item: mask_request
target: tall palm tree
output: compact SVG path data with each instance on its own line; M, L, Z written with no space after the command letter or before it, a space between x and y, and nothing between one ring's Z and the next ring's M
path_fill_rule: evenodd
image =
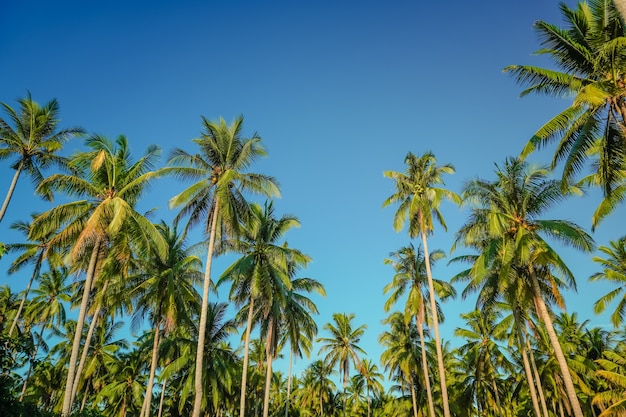
M419 413L416 396L416 388L417 382L415 370L419 368L422 358L417 351L416 346L418 335L417 327L414 322L405 320L404 314L399 312L395 312L383 320L383 324L388 325L389 329L383 332L379 337L379 342L385 349L381 355L381 362L389 376L390 381L394 377L399 377L401 387L408 386L411 393L413 416L417 417Z
M335 388L335 385L330 377L333 373L333 367L329 364L321 360L316 360L310 364L304 372L302 378L302 385L299 389L296 395L299 399L299 404L301 409L309 410L312 415L314 410L318 408L320 417L324 417L325 406L331 402Z
M61 265L62 261L58 250L50 246L50 240L56 231L50 233L42 236L34 237L31 242L21 243L14 243L8 244L6 248L8 252L21 252L12 263L8 270L9 274L15 273L28 264L33 263L33 271L26 288L23 293L22 299L14 318L9 333L9 338L15 329L33 283L38 279L41 269L45 260L48 260L50 271ZM31 223L20 221L16 221L11 226L12 229L18 231L28 237L31 230ZM36 218L36 215L31 216Z
M266 152L260 144L261 139L256 133L250 138L245 138L242 133L243 117L239 116L229 125L222 119L215 123L202 117L203 131L200 138L193 140L200 148L200 154L191 154L181 149L174 150L170 159L170 171L181 178L197 180L194 184L170 200L171 208L182 207L177 219L189 215L189 221L186 229L200 222L205 221L205 231L209 236L202 297L202 306L199 326L198 345L196 363L203 364L203 345L204 341L208 303L208 294L211 282L211 265L216 242L236 229L240 219L247 208L246 202L242 193L248 191L270 196L279 196L278 186L273 178L258 174L244 172L257 158L265 156ZM192 417L200 417L202 394L202 366L196 366L195 375L195 397Z
M399 204L395 214L393 223L395 231L400 231L408 219L408 230L410 238L415 238L420 234L424 253L426 270L427 274L431 312L436 312L436 305L434 285L431 271L427 238L434 231L433 217L435 217L444 229L448 229L439 208L441 201L447 199L455 203L460 203L460 196L440 186L444 185L443 174L454 174L454 167L449 164L438 166L435 156L431 152L427 152L419 158L409 152L405 158L406 172L385 171L383 175L395 181L396 192L383 202L383 207L393 204ZM443 364L437 314L431 314L432 327L436 344L440 381L444 411L444 417L450 417L445 371Z
M287 417L290 403L293 357L302 358L304 353L309 358L312 347L312 343L316 335L318 328L311 314L318 314L317 307L313 301L304 294L314 292L325 297L326 294L323 285L316 280L311 278L296 278L291 280L291 289L287 291L285 298L285 304L283 308L282 326L284 330L281 342L281 346L288 342L290 346L290 351L286 401L285 408L285 413ZM297 269L297 263L292 260L288 263L291 268L290 275L293 275Z
M149 316L153 331L153 344L152 348L150 372L147 383L141 417L149 417L153 383L157 366L161 336L165 337L173 330L175 326L182 325L183 320L190 320L193 313L192 306L200 303L200 297L193 285L201 283L202 275L201 268L202 264L201 260L190 252L186 245L185 239L178 233L175 227L171 228L166 223L162 222L156 225L168 246L167 258L163 260L155 253L146 258L138 260L136 267L137 273L128 278L131 289L129 295L135 305L134 316L134 322L144 317Z
M368 325L362 325L354 329L351 321L355 318L355 314L335 313L333 316L333 323L328 323L324 325L324 329L331 335L328 337L319 337L316 342L321 343L319 354L326 353L324 360L332 367L338 365L339 373L343 386L343 399L344 417L346 412L346 387L349 379L350 361L360 371L363 366L358 354L365 355L366 353L358 344Z
M391 282L384 289L385 294L391 291L390 297L385 304L384 308L387 313L403 295L407 293L404 312L406 321L414 319L419 335L422 354L422 369L428 401L430 416L435 417L435 413L429 376L423 325L424 326L427 312L426 301L429 297L429 293L422 288L427 284L427 276L425 262L421 249L415 250L414 245L410 244L391 254L389 258L385 259L385 263L393 266L396 273ZM455 290L451 285L443 281L434 279L433 284L440 297L455 296ZM429 257L432 267L436 261L446 256L442 251L436 250L431 253ZM436 314L440 315L438 309Z
M36 186L44 179L41 170L53 166L65 166L66 160L57 154L61 150L64 143L74 137L82 135L85 131L81 128L75 127L58 130L59 118L59 105L55 98L42 107L32 100L30 91L26 97L18 100L20 107L17 111L5 103L1 103L8 118L0 118L0 159L16 157L15 162L10 167L16 171L0 211L0 222L2 221L22 171L28 173Z
M600 151L594 155L599 158L593 163L606 196L611 194L625 167L626 146L623 138L626 131L626 91L624 81L626 74L626 56L623 52L626 41L623 21L619 18L612 0L593 0L578 3L577 8L572 10L562 2L560 8L564 21L564 27L537 20L534 25L543 46L539 53L550 56L557 69L550 69L524 65L514 65L504 68L519 83L528 87L521 94L537 93L555 97L573 96L573 104L549 120L533 135L521 154L524 159L534 150L557 140L558 144L553 159L553 166L564 160L563 175L564 186L568 184L574 175L582 170L590 156L589 150L597 146Z
M250 205L248 215L238 237L223 242L223 249L241 253L242 257L238 259L224 271L217 284L218 287L228 281L232 282L230 299L238 305L246 303L247 321L244 345L244 358L241 387L240 406L240 417L243 417L245 410L245 398L247 379L249 341L255 313L255 302L261 302L263 320L267 318L272 306L277 307L280 305L273 298L286 296L279 291L282 287L287 291L292 290L289 271L289 261L303 266L309 261L309 257L294 249L290 248L281 242L286 232L301 225L296 217L287 215L277 218L274 212L273 202L267 202L262 206L256 203Z
M362 380L366 390L367 408L367 417L370 417L371 413L371 395L377 396L383 393L384 389L381 382L383 376L380 372L377 364L368 359L364 359L362 362L363 366L360 373L354 376L357 378Z
M611 316L612 323L617 328L624 322L624 318L626 314L626 237L610 242L608 246L600 246L598 249L605 257L596 256L592 259L602 266L603 270L594 274L590 277L590 281L610 281L618 286L613 289L599 299L594 306L594 312L599 313L604 312L608 305L610 303L617 298L617 305Z
M553 274L554 269L561 273L569 286L575 289L575 278L563 260L544 238L548 237L586 253L594 249L593 239L574 223L563 220L544 220L539 217L555 203L564 199L559 182L549 179L547 169L530 165L517 159L508 158L502 168L496 168L497 180L492 182L479 179L469 182L464 191L464 198L475 206L469 221L457 235L461 243L476 247L482 245L486 248L475 260L471 272L479 280L494 276L489 266L498 265L496 292L505 292L515 288L515 299L524 300L524 293L534 306L540 319L545 325L561 371L568 397L576 417L582 417L582 412L567 363L552 324L552 319L544 298L545 294L562 305L562 296L558 290L564 283ZM523 309L530 307L522 305Z
M71 398L81 335L93 282L96 277L96 266L108 242L117 239L121 233L131 237L138 249L149 251L152 246L164 259L166 250L165 242L154 225L134 209L135 205L148 188L149 182L159 174L151 170L161 150L155 146L150 146L141 158L133 162L127 140L124 136L119 136L114 143L105 137L96 135L87 139L86 144L90 150L75 154L70 163L73 174L55 174L41 182L37 190L51 200L53 192L60 191L77 200L59 205L35 218L31 233L38 236L53 230L61 230L51 239L51 244L72 245L72 264L80 266L79 259L90 252L78 318L77 331L75 335L69 365L62 415L67 417L71 408Z
M27 310L27 314L31 322L40 324L41 328L38 337L38 342L33 353L32 359L36 358L39 348L43 342L43 334L46 329L54 325L60 326L64 324L66 317L64 303L70 302L70 296L71 286L66 284L68 273L65 268L61 268L52 270L42 274L40 284L33 292L34 296L29 305ZM24 379L20 400L23 399L33 367L31 363Z

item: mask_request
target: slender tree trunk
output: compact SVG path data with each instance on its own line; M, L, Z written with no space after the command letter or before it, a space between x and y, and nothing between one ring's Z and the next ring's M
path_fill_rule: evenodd
M420 309L420 313L421 318L416 317L416 323L418 330L420 338L421 350L422 364L422 368L427 395L430 417L436 417L434 408L434 404L430 382L429 377L427 357L425 344L423 327L424 317L424 310L423 305Z
M290 399L291 385L292 371L293 353L293 349L291 345L290 348L290 355L289 359L288 376L287 395L285 409L285 417L288 417L289 413L288 414L289 408Z
M88 391L86 391L83 393L83 397L81 403L80 412L82 412L83 411L87 401L88 397Z
M163 406L164 402L165 389L167 380L167 378L164 378L162 385L161 393L160 398L158 416L156 417L162 417Z
M502 409L499 396L498 389L494 375L493 376L493 372L491 375L492 388L494 391L494 395L496 403L497 410L498 416L501 412L502 414Z
M89 328L82 351L81 356L73 383L72 392L70 403L73 404L75 400L78 388L87 359L91 342L93 338L93 334L99 320L102 309L101 306L101 301L99 300L90 324ZM106 293L109 281L106 280L101 290L103 294Z
M32 372L33 366L33 362L36 358L41 342L43 338L43 334L46 326L49 320L47 317L46 320L42 325L39 335L39 340L36 346L31 359L32 359L24 381L23 385L19 399L19 402L22 402L24 397L29 379Z
M208 308L208 303L209 291L211 280L211 268L214 249L216 229L217 229L217 220L219 209L219 197L216 197L211 226L204 280L200 321L199 325L194 384L195 390L194 404L192 417L200 417L203 392L202 382L204 349Z
M367 396L367 417L370 417L371 412L370 399L369 386L366 390Z
M152 397L153 382L155 376L158 358L158 352L160 340L160 325L158 322L155 328L155 332L153 344L151 364L149 377L144 398L144 402L142 406L142 411L140 417L150 417L150 408Z
M266 347L266 360L267 364L265 390L263 412L263 417L268 417L269 413L269 398L271 382L272 372L272 363L274 352L273 348L272 343L274 328L274 321L270 317L270 323L268 327L268 331Z
M415 388L415 384L412 377L411 378L411 393L412 399L413 411L414 417L418 417L417 401L416 396Z
M240 401L240 417L245 417L245 411L247 376L249 357L249 349L250 335L252 324L253 313L254 303L254 298L251 297L250 302L248 315L247 322L247 326L245 335L244 348L244 354L242 374L241 390Z
M540 402L542 409L544 417L549 417L549 415L541 381L540 375L537 368L532 348L527 334L526 340L527 350L528 348L530 362L531 366L537 386L539 397Z
M72 349L70 359L63 403L61 415L64 417L68 416L71 410L72 404L71 398L76 369L76 365L85 318L89 296L96 269L96 264L99 254L102 239L98 237L95 242L90 261L84 286L79 313L76 326Z
M20 161L18 166L14 175L8 191L2 206L0 209L0 222L1 222L5 214L17 184L20 175L23 168L23 161Z
M552 322L551 318L544 301L541 295L537 278L534 273L531 273L531 283L533 292L538 309L537 313L544 323L558 363L561 371L567 395L575 417L583 417L582 410L576 393L568 366Z
M39 277L40 270L44 259L45 253L44 251L40 251L32 274L17 311L9 331L9 336L10 338L14 330L17 326L18 321L26 301L30 290L34 281Z
M434 287L430 264L429 254L422 213L420 212L419 217L421 234L424 251L424 257L428 280L432 320L435 339L437 356L440 380L444 417L450 417L449 403L447 390L445 370L443 359L441 343L439 333L438 316L437 312Z
M537 417L542 417L541 411L539 406L535 384L533 380L532 372L530 366L527 354L527 349L525 341L525 335L521 327L519 314L514 313L514 324L517 330L517 332L523 363L528 385L532 403L533 404L533 408ZM514 306L514 312L517 306L518 305Z

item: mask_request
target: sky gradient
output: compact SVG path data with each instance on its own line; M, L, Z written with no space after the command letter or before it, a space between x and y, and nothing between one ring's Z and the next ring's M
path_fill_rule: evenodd
M395 233L391 224L395 207L381 209L382 202L394 192L392 181L383 177L383 170L403 171L405 154L432 151L440 163L453 163L457 173L445 180L448 188L460 194L463 184L474 177L493 179L494 163L502 164L507 156L516 155L539 126L570 103L569 98L519 97L521 89L501 69L510 64L550 65L544 58L531 54L541 47L531 25L536 19L561 24L557 1L533 0L518 2L317 1L313 2L197 1L102 1L3 2L0 9L0 100L12 106L29 91L40 105L55 97L60 102L62 127L75 126L113 138L123 133L138 157L150 143L163 148L162 166L174 146L195 152L191 139L201 134L201 115L212 121L222 117L229 122L243 113L245 133L258 132L270 156L253 166L253 171L277 177L283 197L274 203L278 214L289 213L299 217L302 227L287 234L288 244L310 255L314 261L302 275L319 279L327 289L327 298L313 297L320 310L319 331L335 312L356 313L355 325L368 324L361 345L376 362L382 352L377 343L384 317L382 288L391 280L394 271L382 262L390 253L409 243L407 232ZM566 293L567 310L603 326L609 320L592 314L592 303L610 288L602 284L588 285L587 278L597 270L590 257L564 249L565 256L578 281L579 293ZM0 231L0 240L9 243L14 236L8 229L9 223L50 207L35 196L28 178L22 177ZM589 231L591 215L599 200L598 192L557 207L545 217L574 220ZM448 225L448 232L437 226L428 247L449 252L455 233L469 212L444 201L441 208ZM157 217L170 220L175 213L167 209L167 201L185 186L172 180L159 180L140 206L146 209L158 207ZM443 338L450 341L455 328L463 325L458 314L472 310L475 299L444 303L446 319L441 328ZM623 235L623 205L592 234L601 246ZM434 276L447 281L460 269L442 261L434 268ZM13 174L6 160L0 164L0 191L3 197ZM23 288L25 277L1 274L0 285L9 283L14 290ZM550 162L552 147L532 155L530 161L543 164ZM217 278L229 262L229 258L216 261L212 275ZM80 139L67 144L65 154L84 149ZM0 260L0 270L6 271L11 257ZM298 373L309 361L301 361L294 369ZM228 288L220 290L220 300L226 300Z

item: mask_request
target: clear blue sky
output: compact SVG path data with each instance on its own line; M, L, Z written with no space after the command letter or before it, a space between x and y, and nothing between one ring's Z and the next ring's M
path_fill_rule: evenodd
M109 137L126 134L137 156L151 143L163 147L162 163L173 146L195 150L190 140L200 134L200 114L210 119L245 117L244 131L260 133L270 156L253 167L255 171L275 176L281 184L283 198L275 203L278 212L298 215L303 227L288 234L288 243L310 255L314 261L303 274L320 280L329 292L325 299L317 298L320 329L335 312L356 313L355 324L369 325L361 346L377 361L382 350L376 345L384 316L382 289L394 273L382 260L409 241L406 233L395 234L392 225L393 208L381 209L381 202L393 192L393 183L382 175L383 170L404 170L403 159L408 151L419 154L431 149L441 163L453 163L458 173L448 178L447 187L459 193L464 182L476 176L491 179L494 166L510 155L517 155L533 131L570 101L536 97L519 98L520 87L501 71L509 64L548 65L544 59L531 54L540 47L531 25L537 19L561 23L557 0L460 2L376 1L102 1L26 1L1 2L0 9L0 101L13 105L29 90L40 105L55 97L60 101L62 126L80 126ZM587 284L587 277L597 270L590 257L565 251L579 284L579 294L566 294L568 310L601 325L608 320L592 316L591 304L609 287ZM0 232L0 240L11 243L10 222L50 207L36 198L28 178L22 178ZM454 233L467 217L467 212L444 202L442 209L450 230L437 229L429 247L450 251ZM589 229L592 210L599 201L597 195L569 202L550 213L553 217L568 218ZM158 216L171 219L166 201L184 187L172 181L159 181L142 205L159 208ZM473 309L473 300L445 303L446 320L442 327L443 338L450 340L455 327L463 325L458 315ZM623 235L624 206L597 230L594 237L600 245ZM13 173L5 160L0 166L0 193L3 197ZM437 278L448 279L458 271L442 262L433 270ZM15 290L23 288L22 277L1 275L0 284L10 283ZM532 156L534 162L548 163L551 149ZM83 149L81 141L68 143L67 152ZM213 276L218 277L226 262L217 261ZM6 271L10 257L0 260L0 270ZM299 371L309 362L302 360L294 370Z

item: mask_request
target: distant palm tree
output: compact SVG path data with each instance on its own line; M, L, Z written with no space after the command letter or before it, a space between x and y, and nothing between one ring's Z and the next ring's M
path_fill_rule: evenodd
M203 131L200 138L193 140L200 148L200 154L191 154L181 149L176 149L172 152L169 171L181 178L197 180L194 184L170 200L170 206L174 208L183 206L176 220L189 215L189 220L186 230L199 222L205 221L205 231L209 236L202 297L202 307L199 326L198 344L196 364L203 363L203 350L208 304L208 295L211 282L211 266L216 242L236 229L248 206L242 193L248 191L270 196L279 196L278 186L273 178L258 174L244 172L257 158L265 156L266 152L260 144L261 138L255 134L250 138L244 138L242 134L243 117L239 116L230 126L222 118L217 122L209 121L202 116ZM200 417L203 393L202 388L202 366L195 366L195 397L192 417Z
M64 143L70 139L83 134L85 130L76 127L57 130L57 126L59 122L59 104L54 98L43 107L34 102L29 91L25 98L18 100L20 108L17 112L7 104L1 103L8 118L0 118L0 159L6 159L12 157L18 157L11 167L16 171L0 211L0 222L2 221L21 173L25 171L30 175L36 186L44 179L40 169L52 166L62 166L66 165L66 159L56 154L61 150Z
M61 253L50 245L50 240L56 231L53 231L45 235L32 238L30 242L22 243L14 243L8 244L6 248L8 252L21 252L12 263L8 270L9 274L15 273L28 264L33 263L33 271L26 288L23 293L22 299L14 318L8 334L11 336L16 327L25 303L27 299L33 283L38 279L41 269L45 260L48 260L50 270L54 269L62 264ZM23 221L16 221L11 225L11 229L19 231L27 238L31 233L31 224ZM34 218L37 215L30 215Z
M610 242L609 246L601 246L597 249L605 256L603 257L597 256L592 259L603 267L602 271L594 274L590 277L590 281L608 281L617 285L617 289L616 287L603 296L595 303L594 307L595 313L600 313L604 312L608 304L617 298L617 305L611 316L612 323L617 328L623 323L626 313L626 237Z
M55 324L59 326L64 324L66 317L64 303L70 302L70 296L71 286L65 283L69 272L64 268L52 270L42 274L39 286L33 292L34 296L30 303L26 312L30 322L42 324L38 337L38 341L32 356L33 359L25 377L20 396L20 402L24 397L33 366L32 362L35 360L40 347L43 343L43 335L45 330Z
M200 297L194 286L202 281L201 260L190 252L183 237L175 229L162 222L156 225L168 246L167 258L162 260L156 252L143 259L138 260L135 273L128 278L130 286L129 296L135 305L134 314L134 322L148 315L153 329L153 343L151 357L150 374L147 383L141 417L149 417L153 383L157 367L161 335L166 336L177 326L182 325L184 321L192 320L193 306L200 303Z
M319 354L326 353L325 360L331 367L338 365L340 378L343 385L343 401L344 417L346 412L346 388L349 378L350 362L360 371L363 366L358 354L366 355L366 353L358 344L367 327L365 324L353 329L352 319L356 318L354 314L336 313L333 316L333 323L327 323L323 328L331 335L328 337L319 337L316 342L321 343Z
M383 202L383 207L393 204L399 204L395 214L393 223L395 231L400 231L408 219L408 230L410 238L421 237L425 260L425 264L428 281L429 294L431 311L436 312L435 290L431 271L427 238L434 230L433 217L446 229L446 225L439 208L441 201L447 199L458 204L461 200L457 194L442 187L444 185L443 174L451 174L455 173L453 165L448 164L439 166L434 155L430 151L418 157L409 152L405 158L406 172L385 171L383 175L395 181L396 192ZM444 417L450 417L445 371L443 364L438 319L437 314L431 314L432 326L436 345L441 391L444 413Z
M416 249L410 244L390 254L390 258L385 259L385 263L393 266L396 273L393 278L391 283L384 287L384 293L392 292L384 307L385 311L389 311L406 292L407 296L404 310L405 320L408 321L414 318L419 335L422 354L422 370L429 408L430 416L435 417L435 412L426 357L426 351L424 331L423 327L426 323L427 311L428 315L433 314L427 306L426 300L430 297L425 288L428 284L428 279L425 262L425 257L420 249ZM455 290L449 283L433 278L433 284L439 296L455 296ZM432 267L437 260L441 259L446 256L441 250L435 250L428 256ZM435 314L440 315L439 308Z

